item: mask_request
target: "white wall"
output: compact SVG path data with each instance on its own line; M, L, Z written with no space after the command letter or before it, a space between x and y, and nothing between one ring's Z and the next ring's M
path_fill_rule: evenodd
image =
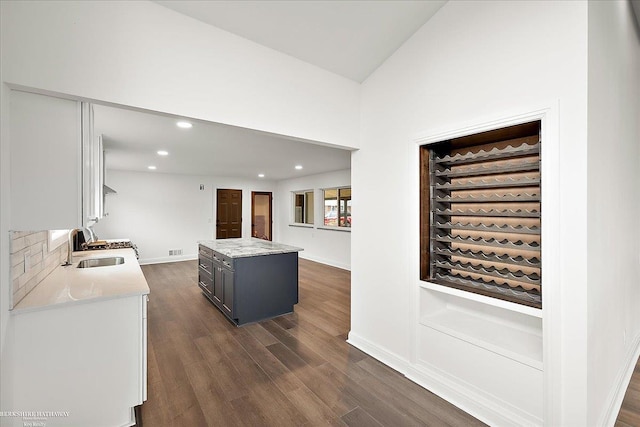
M321 207L322 188L350 185L350 170L345 170L277 182L261 180L250 181L234 178L107 170L106 182L119 193L106 197L106 211L110 214L101 220L94 228L100 239L129 238L139 247L141 263L163 262L197 258L197 240L215 239L215 188L243 189L243 237L251 236L251 191L268 191L273 193L274 241L305 248L300 257L346 269L350 269L350 232L290 226L291 214L291 191L314 189L316 201L316 227L323 227ZM183 256L168 256L169 249L183 249ZM205 185L205 191L199 190L200 183Z
M4 82L119 104L352 147L357 147L359 84L306 63L180 14L149 1L98 2L94 1L36 1L32 2L2 2L2 64Z
M107 170L106 182L119 194L107 196L105 209L109 215L101 220L94 228L99 238L103 239L116 238L129 238L138 246L141 263L166 262L197 258L197 241L215 239L215 196L217 188L241 189L243 193L243 218L242 233L243 237L249 237L251 232L251 191L274 191L276 185L270 181L253 181L231 178L208 176L200 176ZM183 249L182 256L169 256L169 249ZM200 184L205 184L205 189L200 191ZM279 238L275 232L274 242ZM274 206L274 218L277 211Z
M352 325L350 341L368 345L370 351L400 369L410 369L419 359L434 372L446 368L416 352L415 331L418 323L413 316L419 269L415 248L419 234L417 194L406 190L416 186L417 161L410 160L415 147L413 141L421 135L465 128L470 125L524 113L539 108L556 108L559 121L551 138L562 162L557 190L562 195L555 208L547 205L544 216L557 217L562 224L557 251L563 267L555 283L562 286L565 296L547 304L547 315L557 319L552 328L545 328L545 372L554 373L545 379L546 424L551 425L586 425L586 296L583 291L586 281L586 171L587 5L583 2L449 2L362 85L361 149L352 155L352 187L357 199L358 212L374 213L379 210L381 195L387 197L393 213L393 227L381 232L378 215L362 215L352 228ZM451 354L450 363L473 364L464 354ZM451 379L460 390L468 389L465 378ZM490 366L496 379L505 378L499 366Z
M613 425L640 350L640 159L640 35L628 1L611 1L607 2L589 2L588 153L588 287L588 417L588 425Z
M351 185L351 170L342 170L324 174L314 175L294 179L279 181L277 185L277 192L274 196L274 203L279 213L275 218L275 227L279 231L277 241L295 246L301 247L305 250L300 252L299 257L345 269L351 269L351 231L342 231L323 229L324 223L323 204L322 199L323 195L321 190L325 188L347 186ZM292 191L314 190L314 228L289 225L293 222L293 206ZM354 222L360 221L360 217L356 206ZM354 194L353 200L357 201L358 195Z

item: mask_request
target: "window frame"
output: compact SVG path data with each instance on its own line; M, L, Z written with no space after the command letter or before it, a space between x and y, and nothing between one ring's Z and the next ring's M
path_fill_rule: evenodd
M70 230L59 229L55 230L48 230L48 251L51 252L64 244L68 242L68 234Z
M292 208L290 226L309 227L313 227L315 224L315 191L312 189L307 189L305 190L299 190L291 192ZM303 206L302 217L304 222L297 222L296 220L297 196L301 195L304 197ZM309 204L308 199L309 193L313 199L311 203L311 210L309 211ZM311 219L308 223L304 220L308 220L309 213L311 214Z
M341 190L347 190L347 189L351 192L351 185L344 185L346 186L327 187L321 189L322 193L322 220L323 218L322 228L330 230L349 231L351 230L351 220L345 220L345 225L340 225L340 200L341 202L340 193ZM336 210L337 212L336 219L337 225L330 225L326 224L326 213L325 209L326 205L326 191L336 191ZM352 197L350 193L348 200L347 198L346 200L351 201ZM351 216L351 212L349 209L349 219ZM346 214L344 218L347 218Z

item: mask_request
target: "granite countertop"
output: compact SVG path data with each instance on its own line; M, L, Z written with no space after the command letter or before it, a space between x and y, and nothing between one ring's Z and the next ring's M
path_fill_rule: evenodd
M249 257L267 255L304 251L300 248L255 238L238 238L236 239L226 239L199 241L198 243L226 256L233 258Z
M125 249L98 250L74 252L73 257L73 264L69 266L59 266L41 282L23 299L12 310L13 314L60 307L70 304L82 303L140 295L149 294L150 290L132 248ZM89 268L77 268L78 263L84 259L91 258L106 258L108 257L124 257L124 263L119 265Z

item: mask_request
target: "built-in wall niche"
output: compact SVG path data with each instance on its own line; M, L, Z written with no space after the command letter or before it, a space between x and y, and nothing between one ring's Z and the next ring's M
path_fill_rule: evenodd
M533 314L533 310L529 313L485 303L487 298L480 297L476 300L450 293L446 293L422 287L420 291L420 324L476 346L480 347L536 369L542 371L543 367L542 350L542 318Z
M466 401L493 408L495 419L504 421L504 425L542 425L544 392L543 341L541 310L430 283L423 283L419 289L419 318L416 333L416 369L414 377L426 385L435 386L446 384L450 394L462 393ZM498 426L502 421L495 421Z
M413 374L417 381L473 408L497 425L543 425L545 361L543 354L542 266L542 182L541 177L542 121L535 119L503 127L478 127L479 133L469 134L451 132L449 138L430 139L419 147L420 165L420 277L416 291L418 298L414 351L416 363Z

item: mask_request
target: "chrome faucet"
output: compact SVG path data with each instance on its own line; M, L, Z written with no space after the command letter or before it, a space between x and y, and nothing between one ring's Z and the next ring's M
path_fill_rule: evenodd
M71 229L68 234L68 254L67 259L63 266L67 266L73 264L73 252L74 246L73 241L78 232L82 232L87 231L89 235L89 242L95 242L95 235L91 227L82 227L80 228Z

